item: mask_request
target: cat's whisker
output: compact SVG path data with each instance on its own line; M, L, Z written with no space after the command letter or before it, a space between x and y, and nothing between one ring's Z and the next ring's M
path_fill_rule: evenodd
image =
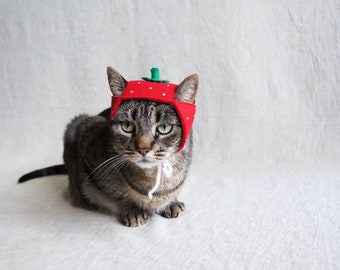
M102 172L101 177L111 177L117 173L126 162L127 164L127 160L123 159L120 159L106 167Z
M117 159L121 158L119 156L116 156L112 157L106 160L100 164L92 171L90 175L95 174L100 170L105 167L107 166L116 159Z
M108 163L112 162L112 160L116 157L113 157L105 161L100 164L90 173L88 177L96 176L100 171L103 167L104 169L106 165L107 166Z
M108 165L107 172L108 170L109 174L117 170L119 170L119 168L120 168L122 164L124 164L128 162L126 159L121 157L121 158L116 160L115 163L111 163L109 167Z
M113 164L112 162L111 166L109 166L106 170L106 175L108 176L112 176L114 175L121 170L122 167L128 163L128 160L124 158L122 158L118 160Z
M101 178L105 176L108 176L107 172L109 167L109 171L113 166L113 168L117 166L117 164L125 160L125 159L119 156L115 156L105 161L98 166L93 170L89 176L90 177L92 177L93 176L97 178Z
M114 166L108 170L108 173L110 176L114 175L119 171L125 166L128 164L128 161L124 159Z

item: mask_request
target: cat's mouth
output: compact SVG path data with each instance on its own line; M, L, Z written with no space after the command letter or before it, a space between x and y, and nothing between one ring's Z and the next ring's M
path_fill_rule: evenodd
M144 156L139 156L141 157L130 158L130 161L134 163L136 165L141 168L146 169L152 168L158 166L158 165L160 161L153 158L154 157Z
M165 157L165 155L157 153L156 154L151 151L145 155L142 155L138 153L134 152L130 151L132 152L125 153L127 158L136 165L141 168L146 169L157 167L164 159Z
M144 157L139 158L139 160L135 160L134 163L138 166L142 168L150 168L154 167L158 165L159 161L155 160L155 159L143 156Z

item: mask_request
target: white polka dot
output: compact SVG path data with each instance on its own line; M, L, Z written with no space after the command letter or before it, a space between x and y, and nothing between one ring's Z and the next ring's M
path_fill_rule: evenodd
M189 117L186 117L186 120L189 120Z
M170 87L169 83L168 85L167 83L167 87Z
M130 93L134 93L134 91L132 90L130 90Z
M152 87L149 87L150 90L152 90Z
M165 92L164 94L163 92L162 96L166 96Z

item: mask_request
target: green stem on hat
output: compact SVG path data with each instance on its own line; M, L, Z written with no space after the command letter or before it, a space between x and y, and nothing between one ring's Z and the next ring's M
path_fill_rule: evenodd
M152 69L151 67L151 76L152 80L160 80L160 75L159 77L160 73L159 75L159 69L157 67L153 67Z
M144 80L155 82L169 82L169 80L161 80L160 77L160 73L158 68L156 67L152 67L151 70L151 78L146 77L142 77L143 81Z

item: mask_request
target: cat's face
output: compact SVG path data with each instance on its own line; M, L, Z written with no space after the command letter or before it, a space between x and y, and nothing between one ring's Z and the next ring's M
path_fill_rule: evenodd
M133 162L140 167L145 168L150 168L158 165L163 160L167 159L179 150L182 140L183 131L180 119L172 105L145 100L132 99L127 101L123 101L111 121L112 137L112 147L115 152ZM194 74L185 78L176 89L174 100L194 104L198 86L198 75ZM112 67L107 67L108 80L112 94L116 97L122 95L128 82Z
M141 168L150 168L156 166L161 161L170 157L177 151L182 139L182 131L181 122L177 114L172 105L144 100L130 100L122 102L117 112L111 122L112 134L112 146L114 151L133 162Z

